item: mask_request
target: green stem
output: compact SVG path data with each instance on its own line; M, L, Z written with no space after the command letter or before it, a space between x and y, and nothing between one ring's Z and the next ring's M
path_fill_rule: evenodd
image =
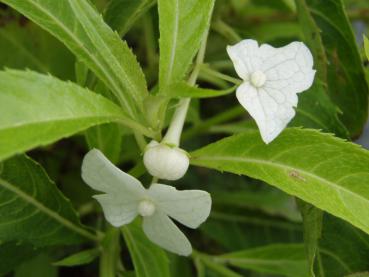
M116 277L119 262L120 248L119 240L120 238L120 234L119 229L114 228L110 228L107 232L104 240L102 244L103 250L102 248L102 253L100 258L99 277Z
M224 265L221 263L217 262L217 258L198 252L194 250L192 256L195 262L199 263L200 262L213 271L218 273L222 276L229 277L241 277L243 276L229 269Z
M201 72L203 72L209 75L228 82L238 85L242 84L242 80L230 76L219 72L212 69L207 65L202 65L200 69L201 69Z
M242 40L242 38L235 32L233 28L220 19L216 20L215 20L212 25L212 29L217 32L224 37L230 42L232 43L236 43Z
M145 150L146 146L147 143L142 134L136 131L135 130L134 135L135 139L137 143L137 144L142 152Z
M186 117L190 102L191 98L186 98L180 100L177 108L174 114L168 129L167 132L162 141L163 143L167 143L178 147L180 144L180 139ZM194 68L192 72L188 81L188 85L195 86L197 78L199 74L201 65L202 65L205 56L207 37L207 32L203 40L196 59Z
M242 106L237 105L233 108L217 115L196 125L190 129L184 132L182 136L183 140L187 140L199 134L204 133L210 129L213 125L220 124L229 120L236 118L245 113L245 111Z

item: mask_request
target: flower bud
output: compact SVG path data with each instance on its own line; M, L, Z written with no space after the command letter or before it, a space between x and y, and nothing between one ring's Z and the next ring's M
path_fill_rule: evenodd
M144 156L143 160L146 168L151 175L156 177L160 179L171 180L176 180L182 178L187 171L189 164L189 158L187 153L183 150L177 147L172 147L169 145L155 141L151 141L147 146Z

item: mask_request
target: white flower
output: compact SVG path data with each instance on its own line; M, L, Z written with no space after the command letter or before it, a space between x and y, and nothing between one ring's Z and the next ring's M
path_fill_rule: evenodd
M176 180L182 178L187 171L189 164L189 158L187 153L183 150L178 147L168 145L164 143L159 143L153 140L147 146L145 151L143 160L146 168L151 175L160 178L158 179L172 180Z
M313 58L311 53L307 47L301 42L293 42L281 48L275 48L266 44L259 45L255 40L248 39L240 42L233 46L228 46L227 51L234 65L236 72L244 81L238 88L236 94L237 98L240 103L256 121L262 137L265 143L271 142L286 126L295 114L294 106L296 108L298 100L297 94L308 89L312 85L316 71L312 69L313 65Z
M186 237L172 221L170 217L190 228L196 228L208 218L211 208L211 199L208 192L197 190L189 190L179 191L173 187L161 184L153 184L149 189L145 189L139 180L127 174L116 167L98 150L94 149L85 155L82 166L82 177L85 182L94 189L106 193L93 196L101 204L105 216L108 222L117 227L130 223L140 214L143 218L143 230L149 239L163 248L174 253L187 256L191 254L192 250L191 244Z

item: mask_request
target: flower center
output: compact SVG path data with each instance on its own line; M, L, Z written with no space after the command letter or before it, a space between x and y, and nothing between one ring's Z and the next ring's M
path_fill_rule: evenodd
M153 215L153 214L155 211L155 206L153 202L149 200L143 200L139 203L138 208L138 213L142 216L144 217Z
M266 78L265 74L262 71L258 70L251 74L251 83L253 86L258 88L263 86L265 84Z

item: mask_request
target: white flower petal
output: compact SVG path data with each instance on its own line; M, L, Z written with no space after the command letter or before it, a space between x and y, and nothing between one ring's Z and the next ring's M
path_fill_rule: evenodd
M261 45L260 50L264 59L264 61L260 69L266 76L266 82L265 87L283 90L283 93L299 93L308 89L312 85L316 71L312 69L313 65L313 58L309 49L301 42L292 42L286 46L279 48L274 48L268 45Z
M142 185L138 180L122 171L113 164L97 149L92 149L84 158L82 166L82 178L93 189L107 193L108 194L96 195L94 196L102 206L105 217L109 223L116 227L118 227L129 223L137 216L139 201L146 195L146 191Z
M124 196L124 195L105 194L103 195L98 195L92 196L99 202L102 207L106 219L112 226L119 227L129 223L138 215L138 210L139 200L132 200L129 195Z
M294 107L297 106L298 99L296 94L308 89L312 85L316 71L312 69L313 65L313 58L308 48L302 42L293 42L284 47L277 48L264 44L259 47L256 41L252 40L244 40L233 46L228 47L227 50L238 74L245 82L237 90L236 96L240 103L250 114L255 120L260 130L264 142L269 143L284 129L295 114Z
M294 117L296 111L292 108L297 105L297 97L295 94L291 95L285 95L281 92L276 90L263 88L257 89L247 82L238 87L236 94L237 98L240 103L249 113L255 120L257 124L264 142L267 143L271 142L286 126L290 120Z
M147 237L153 242L165 249L176 254L186 256L190 255L192 251L192 247L190 243L186 237L172 221L167 215L160 211L156 211L152 216L147 217L143 217L143 229Z
M82 166L82 178L89 186L96 190L118 196L123 196L130 197L130 199L137 198L141 198L146 192L140 181L128 174L122 171L113 164L97 149L90 150L84 158Z
M247 81L249 78L249 74L253 73L254 71L258 70L261 65L262 61L261 57L258 54L259 50L257 41L248 39L240 42L232 46L227 46L227 51L234 65L236 71L240 78Z
M211 199L210 194L205 191L197 190L186 190L180 191L171 186L160 184L154 184L149 188L148 193L162 211L174 219L186 226L192 228L196 228L208 218L211 208Z

